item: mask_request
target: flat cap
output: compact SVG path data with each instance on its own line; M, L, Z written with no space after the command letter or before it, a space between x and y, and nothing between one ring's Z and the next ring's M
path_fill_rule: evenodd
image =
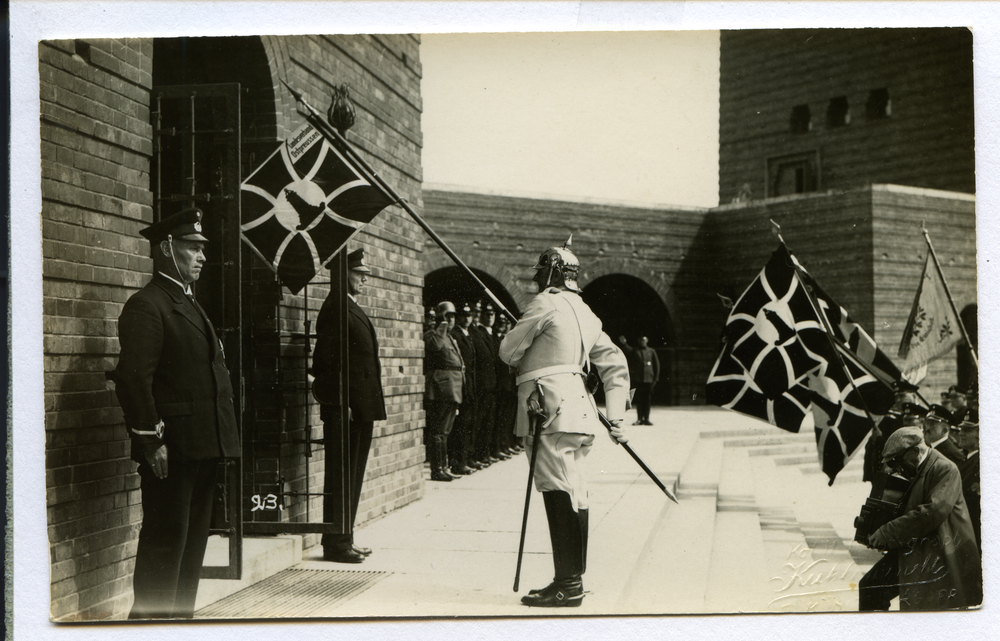
M203 213L200 209L191 207L185 209L141 230L140 234L152 244L157 244L169 237L180 239L201 241L208 242L207 238L202 235L202 223Z
M907 450L923 442L923 432L919 427L911 426L907 426L898 429L889 436L886 442L883 450L882 461L884 463L895 458Z

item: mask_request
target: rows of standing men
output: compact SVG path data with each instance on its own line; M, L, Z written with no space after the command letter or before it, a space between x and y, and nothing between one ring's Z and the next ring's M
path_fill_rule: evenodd
M463 302L457 306L449 300L428 309L425 319L425 409L427 425L425 442L431 470L431 480L447 482L475 472L525 451L514 432L516 409L515 374L498 357L500 343L509 328L508 318L497 313L491 302Z

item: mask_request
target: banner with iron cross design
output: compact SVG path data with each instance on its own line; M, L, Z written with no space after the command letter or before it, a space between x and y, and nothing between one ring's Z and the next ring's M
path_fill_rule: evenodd
M350 163L348 159L311 125L307 124L296 131L244 181L241 187L242 200L241 227L243 240L274 270L282 284L295 294L302 290L339 250L382 210L393 202L382 190L376 187Z

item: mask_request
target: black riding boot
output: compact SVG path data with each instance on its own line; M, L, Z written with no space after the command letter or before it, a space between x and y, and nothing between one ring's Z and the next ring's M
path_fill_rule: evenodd
M438 437L434 437L434 440L430 444L431 481L439 481L448 482L452 481L452 476L445 471L447 462L445 446L440 441Z
M542 492L549 525L555 575L553 582L545 588L532 591L521 599L525 605L543 607L577 607L582 603L583 595L582 577L585 556L584 552L585 540L581 527L581 517L573 508L570 494L560 491Z

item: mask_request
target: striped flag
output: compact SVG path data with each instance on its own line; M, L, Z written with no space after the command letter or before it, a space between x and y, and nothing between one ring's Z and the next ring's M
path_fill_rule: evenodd
M891 382L899 379L899 371L866 331L811 278L782 244L731 311L723 336L723 347L707 382L707 402L753 417L794 433L812 427L816 435L819 463L831 482L858 449L871 427L865 408L874 416L887 412L893 401ZM843 358L847 372L833 351L834 344ZM828 324L833 336L825 331ZM824 314L826 323L816 312Z
M313 126L307 124L296 131L242 183L241 231L243 239L275 272L282 283L294 294L299 292L352 237L392 201L383 191L375 187Z

